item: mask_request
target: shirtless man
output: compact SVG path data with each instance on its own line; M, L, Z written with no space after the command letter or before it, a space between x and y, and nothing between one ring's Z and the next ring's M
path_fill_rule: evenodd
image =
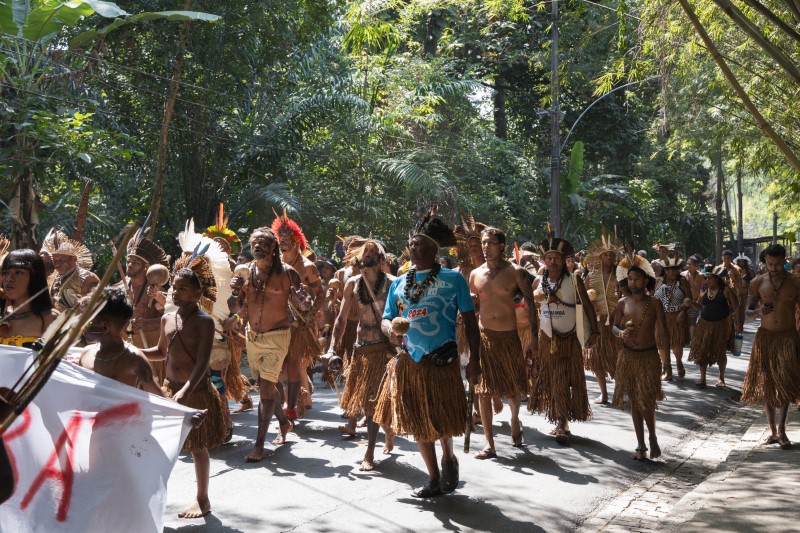
M349 278L343 292L343 300L334 324L330 352L334 351L344 333L351 312L354 308L358 318L357 339L355 343L350 370L340 404L349 418L354 419L364 414L366 418L368 431L368 443L359 471L369 471L375 468L374 452L379 425L373 421L375 403L385 371L387 358L395 353L381 327L381 322L389 287L395 278L384 273L382 268L386 258L382 244L368 239L364 245L351 252L355 260L361 267L361 274ZM386 442L383 453L388 455L393 448L393 434L390 427L385 426Z
M220 399L208 375L210 356L215 330L214 320L199 307L199 301L204 292L198 275L187 267L175 272L173 282L173 302L178 308L177 312L164 314L161 320L161 334L157 346L143 350L149 360L166 360L166 376L163 388L165 395L184 405L201 410L208 410L207 419L203 425L192 430L182 448L191 453L194 461L197 486L196 501L177 516L184 518L199 518L212 511L208 494L210 465L208 449L219 447L223 442L225 435Z
M662 338L666 342L668 338L666 318L663 307L659 299L646 293L646 289L652 290L656 280L645 272L646 265L641 265L645 267L633 266L626 272L627 285L630 295L621 299L616 307L613 331L622 340L623 346L617 362L615 391L613 401L615 407L624 408L627 402L631 408L631 414L637 441L637 447L632 457L637 460L645 460L647 449L644 439L644 423L648 427L651 460L662 455L656 436L655 417L656 401L665 399L661 388L661 362L656 343L656 328L660 329Z
M264 443L273 412L280 423L280 434L272 443L276 445L283 444L287 433L292 429L293 425L281 408L276 386L288 349L291 336L291 320L288 309L290 298L300 311L308 310L305 291L301 286L300 278L295 270L282 262L277 237L270 228L263 227L255 229L249 239L254 259L250 266L250 275L246 283L241 276L233 276L230 287L240 295L231 305L233 315L225 322L225 329L230 330L240 322L246 325L246 352L252 375L258 379L260 398L257 436L252 452L245 457L246 462L260 462L264 456Z
M165 396L156 382L150 363L143 353L132 344L125 343L123 335L125 327L133 315L134 309L122 289L106 288L107 299L104 307L87 328L85 335L89 344L80 355L79 365L83 367L125 384L159 396Z
M688 257L686 264L687 270L680 274L688 282L691 293L691 298L693 302L698 302L705 283L705 278L699 270L700 261L696 255ZM689 335L690 341L694 334L695 329L700 312L696 306L692 305L687 311L687 316L689 327Z
M316 341L317 335L314 330L316 323L315 318L325 301L321 278L314 263L303 256L302 252L308 247L306 239L298 225L284 214L281 218L277 216L272 225L272 230L278 237L282 262L294 269L300 277L301 282L307 287L313 302L310 310L300 317L300 324L292 330L292 338L285 364L288 381L288 388L286 396L286 415L293 421L298 418L297 405L301 388L311 392L306 369L321 352Z
M512 446L522 447L523 435L519 418L521 399L527 387L525 359L532 354L523 354L517 327L514 297L517 292L521 292L528 307L528 318L532 329L539 330L532 290L533 277L528 271L504 258L506 236L500 229L489 227L481 232L481 242L485 263L471 272L469 279L470 291L478 295L479 321L481 332L480 361L482 378L475 391L479 395L481 418L487 445L474 456L479 459L496 458L492 426L492 396L508 397L511 411Z
M771 435L765 440L765 444L777 443L783 449L791 449L791 444L785 430L789 404L800 398L800 337L795 326L795 308L800 302L800 279L789 274L784 267L786 254L784 246L773 244L764 251L767 273L759 276L751 283L747 309L751 314L760 310L761 323L754 337L752 351L742 390L742 402L764 405Z
M737 265L733 261L734 256L732 250L724 250L722 254L722 265L728 272L728 285L736 295L740 299L748 294L748 290L747 283L744 278L745 272ZM738 313L736 322L737 330L741 330L744 322L744 313ZM744 310L744 306L742 303L738 309Z

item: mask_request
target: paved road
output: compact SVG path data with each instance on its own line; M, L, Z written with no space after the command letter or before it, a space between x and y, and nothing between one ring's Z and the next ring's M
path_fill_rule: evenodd
M685 463L685 448L718 414L733 416L747 363L752 329L748 328L743 357L729 359L726 389L695 387L700 371L693 365L687 365L687 378L665 385L666 401L661 404L657 415L658 435L665 456L659 461L640 463L629 459L636 442L629 414L607 407L595 407L592 421L571 425L574 436L570 445L561 446L546 434L551 427L542 416L523 414L525 448L511 448L507 408L495 420L498 460L480 461L460 452L463 440L455 439L461 466L461 483L456 493L427 502L410 497L410 491L428 481L415 443L398 437L393 454L381 458L376 472L362 473L357 470L366 444L363 439L344 440L335 429L342 421L334 392L318 386L313 409L289 436L289 443L276 449L269 444L263 464L243 463L256 432L255 411L234 416L234 441L212 453L210 491L213 513L200 520L177 520L176 513L191 500L195 490L194 473L190 457L182 456L170 477L166 532L355 531L567 531L576 529L588 518L607 506L633 485L655 473L670 471ZM484 442L480 430L472 439L473 452L480 450ZM588 375L590 399L599 394L593 376ZM709 384L716 382L716 367L709 372Z

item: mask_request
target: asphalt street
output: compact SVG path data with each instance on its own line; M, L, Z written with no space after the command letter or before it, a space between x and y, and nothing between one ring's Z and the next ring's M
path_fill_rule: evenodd
M552 427L542 416L522 413L525 445L521 450L511 446L508 405L495 419L497 459L481 461L462 453L463 439L455 439L462 480L456 492L427 502L411 497L411 491L428 480L414 441L397 437L394 451L388 456L380 455L384 437L380 436L376 456L380 461L375 471L363 474L358 469L366 445L364 429L356 439L343 439L336 427L343 423L334 391L317 384L312 408L289 435L287 444L276 448L268 443L265 461L257 464L244 463L243 457L250 451L256 431L256 411L234 415L234 441L211 453L210 496L213 512L200 520L178 520L177 513L191 501L196 487L191 457L182 455L171 476L165 523L166 532L370 531L570 531L579 527L587 517L647 475L670 468L681 460L676 451L714 418L737 407L754 326L746 326L744 354L739 358L730 357L726 374L727 388L715 388L717 368L709 369L708 388L698 389L699 368L687 363L687 377L663 385L667 399L658 406L657 431L664 455L657 461L636 462L629 457L637 444L629 414L606 406L593 406L593 418L588 422L571 424L573 438L564 446L546 434ZM480 450L485 443L480 427L472 437L472 454ZM587 373L590 400L599 394L594 376ZM274 422L267 441L275 436Z

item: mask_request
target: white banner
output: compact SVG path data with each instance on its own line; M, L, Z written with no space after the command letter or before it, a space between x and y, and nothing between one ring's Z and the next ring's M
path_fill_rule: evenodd
M4 438L14 470L16 485L12 498L0 506L0 532L104 532L127 531L143 532L162 531L168 479L190 428L190 418L194 411L165 398L155 396L62 361L50 379L32 403L5 433ZM0 386L11 387L30 362L30 350L0 345Z

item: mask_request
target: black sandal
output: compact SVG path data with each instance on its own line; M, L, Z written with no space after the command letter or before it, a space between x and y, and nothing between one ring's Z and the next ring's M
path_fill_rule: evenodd
M442 492L452 492L457 488L459 481L459 464L457 459L455 456L449 461L442 460L442 467L441 488Z
M431 479L427 485L415 490L411 493L413 497L422 498L431 498L443 495L443 493L438 479Z

